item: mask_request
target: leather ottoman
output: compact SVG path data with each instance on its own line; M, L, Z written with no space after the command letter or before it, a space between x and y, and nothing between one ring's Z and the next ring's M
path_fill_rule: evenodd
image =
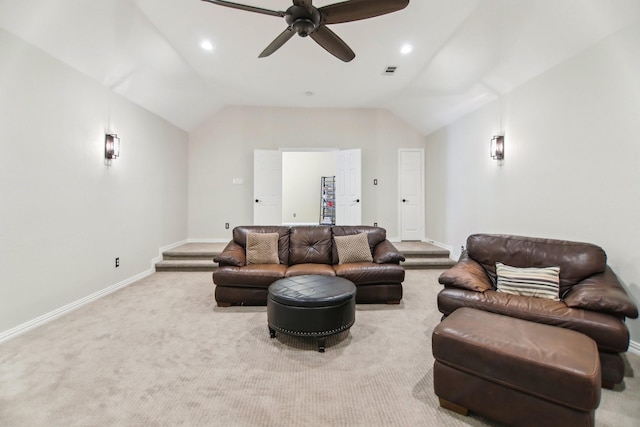
M442 407L467 415L469 410L492 420L511 426L593 426L595 422L595 411L600 401L601 379L599 356L595 342L587 336L571 330L527 321L465 307L458 309L442 321L434 330L432 336L434 362L434 389Z
M271 284L268 289L267 308L268 325L271 338L276 337L276 331L290 335L316 337L319 352L324 352L327 336L339 333L350 328L355 323L355 302L356 286L350 281L341 277L316 275L303 275L281 279Z

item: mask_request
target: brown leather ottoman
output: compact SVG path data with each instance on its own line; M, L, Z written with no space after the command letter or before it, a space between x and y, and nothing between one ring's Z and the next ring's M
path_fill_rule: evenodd
M595 422L595 410L599 404L601 385L599 356L595 342L587 336L571 330L536 323L469 308L460 308L443 320L434 330L432 336L434 362L434 389L442 407L467 415L469 410L490 419L512 426L593 426Z
M356 286L350 281L341 277L316 275L303 275L281 279L271 284L268 289L267 308L268 325L271 338L276 337L276 331L290 335L316 337L319 352L325 352L326 337L349 329L355 323L355 302Z

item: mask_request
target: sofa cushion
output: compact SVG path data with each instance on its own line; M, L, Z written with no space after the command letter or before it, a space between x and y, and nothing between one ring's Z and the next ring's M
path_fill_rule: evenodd
M567 307L563 301L556 301L547 299L526 297L488 290L484 292L478 292L455 288L445 288L439 292L437 299L437 305L440 312L447 316L460 307L470 307L503 315L520 318L526 320L574 330L585 334L593 339L602 351L617 353L626 351L629 344L629 331L624 321L619 317L604 313L588 310Z
M470 257L480 263L487 272L494 284L496 283L495 263L498 262L519 268L556 266L560 266L560 295L562 295L575 284L594 274L605 272L606 265L606 255L603 249L593 244L549 239L507 235L475 234L468 237L466 249Z
M497 283L497 291L517 295L559 300L559 267L533 268L520 268L508 266L498 262L496 263Z
M254 264L279 264L278 251L278 241L279 237L278 233L250 233L247 235L246 258L247 265Z
M334 236L335 245L337 249L339 264L353 263L358 262L372 262L373 260L366 233L357 234L348 236Z
M397 283L401 283L404 279L405 275L405 271L402 266L395 264L380 264L363 262L363 263L338 264L333 266L336 275L349 280L357 284L374 284L378 283L382 284Z
M291 277L305 275L315 275L332 276L336 276L335 272L332 266L324 264L314 264L307 263L303 264L297 264L289 267L286 272L285 277Z
M230 266L220 267L213 272L213 282L217 285L243 287L266 288L274 281L285 277L287 267L281 264L258 264L240 267Z
M331 264L331 249L332 245L331 226L297 226L290 229L289 252L289 265L309 263L316 264Z

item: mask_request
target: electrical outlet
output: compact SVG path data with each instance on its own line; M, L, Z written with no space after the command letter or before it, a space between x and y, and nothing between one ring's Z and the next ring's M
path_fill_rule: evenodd
M225 229L229 229L229 223L227 223L229 222L225 223Z
M115 266L117 269L120 265L120 262L119 257L116 257L115 260Z
M373 224L374 227L377 227L378 225L377 221L376 223L375 221Z

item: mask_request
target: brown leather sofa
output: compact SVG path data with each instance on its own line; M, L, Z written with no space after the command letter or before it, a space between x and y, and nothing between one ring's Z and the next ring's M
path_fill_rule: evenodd
M386 239L386 232L385 228L366 226L338 226L321 225L317 226L243 226L235 227L232 233L233 239L214 260L219 264L219 268L212 274L215 285L215 298L218 306L243 305L266 305L269 285L280 278L311 274L343 277L353 282L356 286L356 303L383 303L398 304L402 298L403 289L402 284L405 274L404 268L398 264L406 258ZM246 253L247 239L248 233L278 233L278 264L247 264ZM340 263L334 237L355 235L365 232L373 262Z
M603 387L610 388L624 380L625 365L620 353L627 352L630 338L624 317L638 318L638 307L629 297L616 276L606 262L606 255L603 249L594 244L508 235L475 234L468 237L466 249L456 264L440 276L439 282L446 287L439 293L437 301L439 310L445 317L461 307L469 307L536 322L575 330L592 338L597 344L600 358ZM519 268L559 266L559 301L555 300L497 292L496 262Z

